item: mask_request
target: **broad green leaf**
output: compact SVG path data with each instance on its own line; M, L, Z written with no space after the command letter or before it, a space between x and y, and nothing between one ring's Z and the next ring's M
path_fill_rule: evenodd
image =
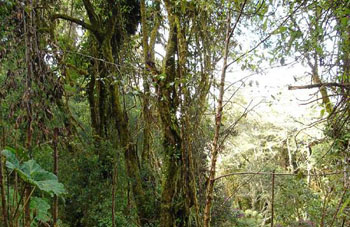
M50 205L45 199L36 197L32 197L30 201L30 208L36 213L35 220L38 221L46 222L50 220L51 215L49 211L50 207Z
M64 188L62 184L58 182L57 177L56 175L41 168L42 167L38 164L37 164L35 160L30 160L22 164L22 169L21 169L23 172L28 178L24 180L31 184L36 186L37 187L41 190L46 192L52 195L52 194L59 195L63 194L65 192Z
M19 169L20 169L20 164L14 153L7 149L6 149L4 150L3 150L1 154L5 156L6 158L6 167L10 169L10 170Z
M56 175L43 169L35 160L29 160L25 162L21 165L16 157L14 153L8 150L4 150L2 153L7 159L6 163L6 167L17 172L21 179L31 185L36 187L42 191L47 193L51 195L61 195L65 193L65 190L63 184L59 183Z
M21 170L29 176L32 177L32 175L33 175L38 172L43 171L43 169L39 166L41 165L37 164L35 160L29 160L25 162L24 162L21 167Z
M53 194L57 195L61 195L65 193L66 192L64 187L62 183L60 183L56 180L46 180L42 181L36 181L36 183L40 189L41 190L47 192L52 195Z
M33 179L35 179L37 181L50 180L54 180L58 181L57 176L50 172L43 170L45 171L39 171L35 172L31 175Z

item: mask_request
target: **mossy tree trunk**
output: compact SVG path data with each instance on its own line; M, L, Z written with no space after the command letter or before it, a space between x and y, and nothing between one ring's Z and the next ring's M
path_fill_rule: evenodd
M109 120L114 121L118 132L118 142L119 146L124 152L127 174L130 180L140 222L142 226L148 223L149 213L146 208L147 204L142 184L140 169L137 153L129 128L128 117L127 110L123 108L123 104L121 103L122 93L119 86L121 78L117 74L114 56L117 56L121 45L123 35L126 35L122 25L121 4L113 1L108 1L108 6L110 11L110 15L106 19L102 20L102 16L96 14L93 4L88 0L83 0L84 5L89 19L89 23L71 17L63 14L57 14L52 16L52 20L59 19L64 19L78 24L91 32L96 43L96 51L93 57L96 59L102 59L102 61L92 61L93 67L96 74L90 78L88 90L88 98L90 105L92 124L99 138L107 138ZM117 78L116 82L111 78ZM120 43L115 44L115 40ZM107 106L113 106L110 108ZM111 101L111 103L106 102Z
M141 154L143 164L150 165L152 152L151 149L151 125L152 121L151 100L151 85L150 83L151 79L151 75L148 69L148 64L155 64L155 46L158 33L158 30L160 26L160 2L154 2L155 6L149 13L146 6L145 0L141 0L140 3L141 19L142 37L143 59L144 68L142 74L143 72L143 95L142 99L143 103L143 119L144 123L143 136L143 143L142 156ZM149 14L153 14L151 25L148 25L147 21L149 18Z
M186 100L189 98L189 91L186 87L187 61L187 50L188 46L186 38L186 31L181 20L182 19L178 13L180 6L176 6L173 1L164 0L164 4L168 15L169 27L169 34L166 49L166 54L163 61L162 73L157 81L158 97L158 108L163 128L163 145L165 154L164 167L164 171L160 226L187 226L191 225L190 220L191 208L194 204L196 208L196 219L198 219L198 202L197 204L195 181L193 171L193 160L192 151L190 145L190 134L184 128L190 128L191 121L186 120L186 115L190 113Z
M143 98L143 119L144 123L143 136L143 149L141 157L142 157L142 161L143 163L147 160L149 160L150 154L149 155L150 149L150 87L148 83L148 73L146 69L146 67L143 71L143 87L144 91ZM146 1L142 0L140 1L141 19L142 30L143 54L143 60L145 66L149 60L150 61L151 61L151 57L149 53L148 34L147 19L145 2Z
M195 174L194 157L193 152L194 136L197 132L196 127L200 124L205 108L205 104L210 85L209 80L209 75L212 68L210 54L204 54L206 47L210 45L204 37L208 35L200 32L193 32L202 29L202 24L207 25L208 21L204 20L198 23L199 18L206 18L200 7L189 3L182 2L178 4L171 0L163 0L167 14L169 31L166 47L166 52L161 70L157 66L152 57L154 34L155 29L150 36L150 45L148 45L147 27L145 12L143 12L143 25L142 23L144 60L147 69L152 73L158 100L157 104L160 119L162 124L164 157L163 164L163 171L160 220L160 226L199 226L199 205L197 199L197 184ZM202 66L200 74L192 66L192 60ZM195 49L192 53L188 53L189 44ZM145 10L145 2L141 1L141 10ZM202 12L197 14L194 12Z
M159 90L158 100L160 117L162 122L164 135L163 142L164 151L165 153L163 187L161 205L161 217L160 222L161 226L183 226L179 223L176 223L176 219L183 223L186 218L186 210L184 206L184 201L182 193L181 170L182 164L181 139L179 123L177 117L178 105L177 96L175 88L176 68L175 55L177 47L177 30L174 22L174 18L169 14L170 29L169 34L165 57L162 70L164 77L158 82Z

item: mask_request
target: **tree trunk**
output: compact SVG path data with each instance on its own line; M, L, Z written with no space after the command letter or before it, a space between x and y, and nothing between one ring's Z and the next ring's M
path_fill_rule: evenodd
M118 84L114 85L111 85L111 89L113 104L113 110L115 118L116 124L117 129L119 134L119 141L124 153L126 165L127 173L131 181L132 189L141 225L143 226L147 224L149 220L149 213L146 209L147 205L147 202L143 188L137 152L133 143L130 135L127 116L125 110L123 111L121 106L120 99L120 93L119 89Z
M141 18L142 31L143 51L143 62L145 67L143 71L143 87L144 91L143 98L143 119L144 123L143 136L143 148L141 158L142 156L142 162L149 161L150 159L150 112L149 108L150 102L150 89L148 79L148 73L146 69L147 63L147 62L151 61L150 57L148 41L148 30L146 20L146 13L145 0L141 0L140 2Z
M54 130L53 147L54 145L53 154L53 160L54 164L53 168L53 172L58 178L58 147L57 149L58 141L58 128L55 128ZM53 216L53 226L55 227L57 226L58 216L58 198L56 194L53 199L53 210L52 208Z
M162 71L165 76L164 80L158 81L159 90L158 95L158 108L163 127L163 132L164 136L163 141L163 146L165 154L164 167L165 168L162 188L163 188L161 201L160 226L164 227L179 226L186 226L187 221L189 216L188 209L185 202L185 196L183 190L184 184L183 186L182 157L183 153L181 149L182 145L182 141L180 133L180 128L176 114L178 109L178 99L174 84L175 80L177 77L175 57L177 46L177 30L175 20L170 2L164 1L167 9L170 28L166 50L166 55L163 61L163 67Z
M161 205L160 226L164 227L169 226L184 226L183 222L188 218L185 211L183 200L183 198L177 190L182 186L180 182L181 178L181 151L179 146L174 146L175 143L180 143L180 139L177 135L175 139L173 135L168 132L165 136L163 143L164 149L167 155L164 165L165 170L162 188L163 188L162 194ZM178 142L172 143L166 142L174 140ZM179 222L175 222L177 218Z
M115 160L113 164L113 168L112 185L112 227L116 227L115 220L115 201L116 191L117 171L117 167L115 162Z
M3 222L5 226L6 227L8 227L8 217L6 201L5 189L4 184L5 182L3 176L3 160L1 155L0 160L0 178L1 196L2 208Z
M314 51L313 49L313 58L314 64L311 63L311 59L309 58L307 54L308 63L311 68L312 72L312 81L317 84L322 84L322 81L319 75L319 54L317 51L316 46ZM322 99L322 102L328 114L331 114L333 107L329 98L327 90L325 86L321 86L323 87L320 87L320 91ZM314 44L315 42L318 46L319 32L320 29L319 26L320 21L317 20L315 23L314 31L311 32L316 33L314 37ZM315 10L314 8L315 18L320 18L319 15L318 11L318 6L319 5L315 4Z
M27 124L26 141L25 146L28 152L31 157L32 135L32 108L31 101L32 91L33 69L33 46L34 42L33 37L34 32L33 25L33 5L31 0L27 0L24 7L25 7L31 11L24 13L24 20L25 44L26 68L26 90L24 95L26 100ZM30 211L30 195L31 193L30 186L25 186L24 205L24 227L30 227L31 222Z
M7 209L7 205L5 187L5 181L3 175L3 157L0 153L0 187L1 199L3 222L5 227L7 227L9 226L9 222ZM5 126L2 119L3 119L2 112L0 108L0 128L2 136L1 135L0 152L2 152L2 150L5 146ZM0 101L0 107L1 105L1 99Z
M87 89L88 98L90 110L91 125L93 129L93 133L97 135L100 130L99 131L99 127L97 109L95 98L94 96L95 92L95 79L96 79L94 75L91 75L90 81L89 81ZM94 70L93 74L94 73L95 73L99 70Z
M209 177L206 192L206 201L204 210L203 223L204 227L210 227L210 221L211 217L210 212L212 204L213 196L213 192L215 180L216 168L217 158L219 150L219 146L218 146L223 110L223 101L225 81L227 66L228 55L228 51L230 40L230 29L231 17L229 13L227 17L226 28L226 34L224 52L223 65L221 73L221 78L219 88L219 96L217 102L217 107L215 119L215 133L212 145L211 154L211 163Z

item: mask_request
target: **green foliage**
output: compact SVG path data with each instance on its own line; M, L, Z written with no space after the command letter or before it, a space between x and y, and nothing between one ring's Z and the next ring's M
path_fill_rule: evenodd
M290 178L280 179L277 185L277 189L275 202L276 222L278 223L282 223L289 226L296 222L294 220L301 220L309 218L311 220L319 220L320 216L320 212L322 209L322 199L318 193L311 190L307 184L305 179L300 179L296 177L288 177Z
M60 196L66 192L62 183L59 183L56 175L41 168L41 166L34 160L29 160L21 164L19 160L16 157L15 153L7 149L4 149L1 154L6 157L6 167L10 170L17 172L21 179L25 182L37 188L43 192L45 192L51 195L55 195Z
M244 213L240 212L241 213L236 214L236 219L233 223L240 227L246 226L249 227L259 226L263 225L263 216L256 211L255 211L248 209L249 210L245 210Z
M51 214L49 210L50 210L50 205L46 199L37 197L32 197L30 203L30 207L33 213L34 223L33 221L32 226L34 226L38 225L38 222L48 222L51 218Z

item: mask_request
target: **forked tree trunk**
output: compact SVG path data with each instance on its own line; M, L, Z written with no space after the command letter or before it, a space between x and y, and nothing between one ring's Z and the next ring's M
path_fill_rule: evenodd
M176 79L180 78L176 68L176 53L178 46L178 37L180 32L177 28L173 11L173 6L171 2L166 0L164 2L168 15L170 29L169 30L168 40L165 57L163 61L163 67L162 71L165 76L164 80L158 81L159 90L158 99L158 109L162 123L164 136L163 141L163 145L165 154L164 167L165 168L162 188L160 222L160 226L164 227L181 226L187 226L187 222L189 217L189 210L185 202L185 195L183 189L183 165L182 161L183 157L182 146L182 141L180 125L176 114L178 109L178 95L175 89L175 83Z

